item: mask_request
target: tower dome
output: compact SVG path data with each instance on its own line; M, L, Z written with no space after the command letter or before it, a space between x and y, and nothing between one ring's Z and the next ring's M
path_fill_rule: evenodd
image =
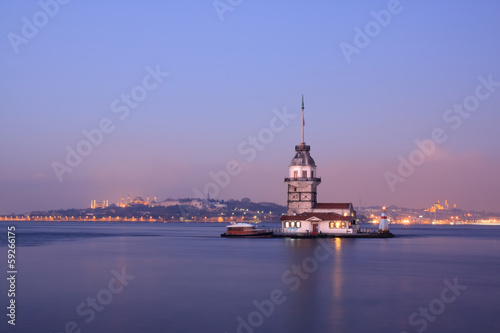
M301 178L304 180L309 180L316 177L316 165L314 160L310 154L310 147L303 142L296 146L295 147L296 154L291 161L289 168L289 177L297 179L297 178Z
M310 146L306 145L302 142L301 144L295 147L296 153L294 157L291 161L290 166L307 166L316 167L314 159L311 156L309 152L310 150Z

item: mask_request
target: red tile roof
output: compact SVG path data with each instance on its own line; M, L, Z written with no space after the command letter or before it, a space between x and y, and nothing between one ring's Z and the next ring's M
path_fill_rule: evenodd
M351 205L351 203L316 203L317 204L313 207L315 208L320 209L350 209Z
M339 214L333 213L311 213L307 212L309 213L305 213L294 215L282 215L280 219L280 220L285 221L289 220L298 221L303 221L308 219L312 217L315 217L321 220L349 220L352 218L349 216L343 216Z

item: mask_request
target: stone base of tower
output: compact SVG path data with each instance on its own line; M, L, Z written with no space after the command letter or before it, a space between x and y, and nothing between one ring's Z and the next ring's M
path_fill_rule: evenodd
M305 238L309 239L316 238L373 238L371 239L378 238L392 238L396 236L390 232L386 232L380 233L377 232L372 229L367 230L361 230L357 233L353 233L339 234L340 233L333 234L319 233L315 235L308 233L295 233L277 232L275 231L272 237L279 238L292 238L296 239Z

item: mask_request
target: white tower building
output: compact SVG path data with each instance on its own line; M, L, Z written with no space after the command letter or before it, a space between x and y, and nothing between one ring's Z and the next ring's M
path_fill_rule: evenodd
M289 166L289 173L285 180L287 187L287 214L281 217L283 231L287 233L305 235L332 234L353 234L358 232L359 228L356 224L356 213L351 203L321 203L317 202L317 187L321 182L321 178L317 176L316 164L310 153L310 146L306 145L304 139L304 100L302 96L302 140L300 144L295 147L295 154Z
M287 215L293 215L300 214L304 212L312 211L317 202L317 187L321 182L321 178L317 177L315 161L310 154L310 146L306 145L304 141L304 100L302 96L302 141L299 145L295 146L296 153L289 166L289 176L285 180L288 186L287 208L288 207Z

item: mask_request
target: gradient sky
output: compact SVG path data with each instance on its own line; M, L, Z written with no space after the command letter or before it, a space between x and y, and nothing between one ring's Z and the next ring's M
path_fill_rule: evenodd
M300 142L300 98L305 94L306 138L323 180L317 192L321 202L351 201L357 206L392 204L420 209L444 198L462 208L500 212L500 86L454 130L443 118L448 109L474 95L480 76L500 83L500 1L402 1L388 24L371 34L370 41L346 62L340 43L355 45L355 28L376 27L371 11L387 10L389 1L244 1L219 16L211 0L198 1L70 1L46 22L37 1L0 1L0 107L0 213L20 213L35 210L89 207L91 199L117 201L123 196L194 197L194 187L201 191L212 179L208 173L224 170L228 161L236 160L243 169L214 197L222 199L248 197L254 200L286 204L286 187L283 183L296 144ZM67 145L74 149L85 138L81 130L93 130L107 117L116 128L60 182L52 168L53 161L65 163ZM407 159L416 148L414 141L428 139L435 128L442 128L448 138L391 192L384 173L398 173L399 155ZM142 83L148 66L170 73L123 121L110 104ZM238 152L238 145L248 149L248 137L267 133L275 112L284 109L297 116L258 151L254 159ZM37 33L18 45L17 54L11 44L12 33L23 37L23 16L33 23L33 16L41 22Z

